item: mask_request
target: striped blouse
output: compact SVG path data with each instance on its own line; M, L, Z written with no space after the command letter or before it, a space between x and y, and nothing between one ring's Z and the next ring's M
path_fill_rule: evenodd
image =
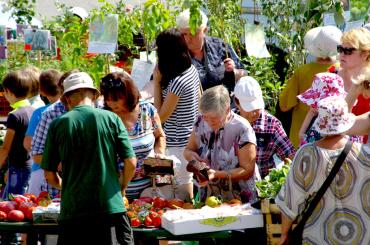
M186 145L192 130L193 124L198 113L198 97L200 80L199 79L199 75L195 67L192 64L191 67L175 78L169 82L169 85L162 92L163 99L170 93L174 94L180 98L177 105L175 109L171 115L164 123L164 131L166 135L166 143L167 147L181 147Z

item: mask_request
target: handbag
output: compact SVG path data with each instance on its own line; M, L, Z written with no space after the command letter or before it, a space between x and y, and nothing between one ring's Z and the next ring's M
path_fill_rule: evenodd
M304 226L323 196L335 177L348 154L348 153L352 147L353 142L348 140L343 150L337 159L333 167L328 176L320 188L314 196L311 201L307 203L306 207L300 216L299 214L293 223L298 222L294 229L291 229L288 234L288 239L284 243L284 245L293 245L302 244L302 237L304 229Z
M240 199L240 193L237 191L233 189L233 183L232 185L231 175L229 175L227 181L226 179L218 180L217 182L211 183L213 182L208 182L207 187L207 197L211 196L215 196L219 198L223 201L229 201L233 199Z

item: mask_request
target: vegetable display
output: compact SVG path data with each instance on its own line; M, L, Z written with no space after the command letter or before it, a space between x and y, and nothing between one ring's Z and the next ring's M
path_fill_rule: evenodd
M274 199L280 190L285 181L290 169L290 165L283 165L281 169L277 169L275 168L271 169L269 174L262 180L261 181L257 181L256 184L258 195L261 198Z

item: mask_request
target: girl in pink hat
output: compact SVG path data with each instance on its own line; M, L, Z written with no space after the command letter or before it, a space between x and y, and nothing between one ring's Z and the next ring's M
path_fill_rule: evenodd
M315 75L314 80L311 87L303 93L297 96L300 101L306 104L311 107L304 120L300 129L299 134L301 145L321 139L320 133L314 129L311 125L314 120L317 116L317 105L321 100L325 98L334 96L345 97L347 93L345 92L343 79L339 75L332 73L325 72L323 73L319 73Z

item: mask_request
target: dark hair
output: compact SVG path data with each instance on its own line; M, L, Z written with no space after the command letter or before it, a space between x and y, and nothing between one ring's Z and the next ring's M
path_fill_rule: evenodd
M3 80L2 84L4 89L8 90L12 93L13 93L16 98L26 98L28 95L32 87L32 84L28 81L29 77L26 73L21 70L16 70L18 71L12 71L6 74Z
M164 31L159 34L156 39L158 62L158 68L162 75L161 85L162 89L166 88L171 79L173 79L178 76L186 70L191 66L191 59L185 40L183 36L179 30L175 28L171 28Z
M130 76L126 73L120 72L114 72L109 74L102 78L100 85L100 89L101 93L104 97L104 99L109 98L114 99L112 100L117 100L121 98L125 99L128 111L133 111L139 102L140 97L140 93L134 82ZM108 106L105 104L106 108Z
M40 85L40 91L42 91L45 95L50 96L56 96L61 92L61 88L58 85L58 83L60 79L62 74L58 71L54 69L48 69L50 70L43 71L40 75L39 79Z
M39 81L40 71L37 67L31 66L26 67L20 72L22 72L27 76L27 80L31 83L31 86L29 92L29 97L32 97L38 94L39 94Z

